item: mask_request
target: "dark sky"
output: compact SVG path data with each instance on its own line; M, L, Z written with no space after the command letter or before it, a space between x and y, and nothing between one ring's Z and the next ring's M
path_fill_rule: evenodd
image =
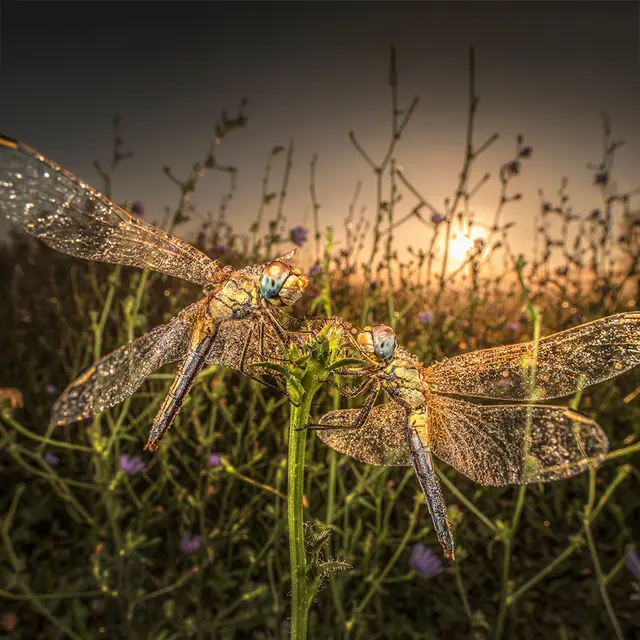
M570 177L570 192L579 211L602 205L585 163L600 160L602 140L598 112L608 111L616 134L627 141L617 160L619 186L625 190L640 185L640 23L638 3L528 3L292 2L284 3L26 3L1 5L0 131L28 143L98 188L103 186L91 162L109 160L112 136L111 123L114 112L122 113L124 145L136 153L114 176L114 200L143 200L148 218L159 220L165 205L176 206L177 190L160 171L165 164L182 176L206 151L217 115L225 108L232 114L243 95L249 99L248 128L223 141L218 158L239 167L239 191L228 213L238 230L248 227L258 208L264 163L271 147L295 139L295 156L286 215L290 225L310 224L309 161L318 153L317 184L323 224L335 224L338 235L357 180L363 180L362 202L372 204L375 191L374 176L347 140L351 128L371 156L381 159L390 129L390 96L387 83L389 45L397 46L400 97L405 106L415 94L422 100L396 155L409 178L438 206L453 191L462 159L466 119L468 46L476 47L477 92L482 97L477 122L478 143L497 130L502 138L477 166L476 178L509 159L519 132L535 150L517 184L525 198L506 215L519 223L516 237L524 250L530 241L533 217L539 206L537 188L554 193L563 175ZM193 200L202 211L216 210L227 179L207 177ZM474 202L478 217L489 221L498 194L495 180ZM417 222L406 225L399 235L400 246L420 244L424 228ZM274 187L280 185L281 163L274 172ZM399 212L414 204L408 195Z

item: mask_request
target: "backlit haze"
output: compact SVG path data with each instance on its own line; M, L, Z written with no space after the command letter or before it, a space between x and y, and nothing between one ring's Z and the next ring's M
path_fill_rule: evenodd
M454 192L463 158L468 101L468 47L476 47L476 88L481 100L475 126L477 146L497 130L501 139L479 160L471 185L489 170L493 178L471 202L478 221L491 222L499 194L497 170L513 156L518 133L534 151L511 189L523 193L523 200L508 207L503 218L518 223L511 236L515 251L531 251L534 217L540 208L539 187L552 197L566 175L574 209L582 213L603 205L587 162L598 163L602 156L601 110L609 113L615 137L627 140L616 158L614 176L621 191L640 186L640 61L638 4L605 3L273 3L233 3L155 4L91 3L2 5L0 84L0 131L32 146L99 189L103 187L92 161L108 164L112 148L112 118L122 113L124 148L136 154L114 173L114 201L142 200L147 220L161 221L165 206L175 209L179 192L161 171L166 164L177 177L185 177L194 162L203 158L223 108L233 117L242 98L248 98L248 127L225 137L217 153L218 162L238 167L238 189L226 215L236 231L246 231L258 212L265 163L271 148L294 140L295 152L285 213L287 225L311 228L310 161L318 153L316 187L322 227L334 226L338 248L344 237L344 220L358 180L363 182L359 205L366 205L373 220L375 205L375 176L347 138L351 129L371 158L381 161L390 133L389 46L396 45L400 106L406 108L415 94L422 99L395 155L406 176L438 209ZM208 173L191 200L203 214L217 211L228 184L228 176ZM397 230L396 247L426 247L427 228L413 220ZM275 162L270 190L281 189L284 154ZM403 190L396 217L404 216L417 201ZM454 263L465 255L464 243L451 247ZM179 231L188 240L196 225L192 223ZM265 215L275 214L275 201ZM4 238L9 223L0 226Z

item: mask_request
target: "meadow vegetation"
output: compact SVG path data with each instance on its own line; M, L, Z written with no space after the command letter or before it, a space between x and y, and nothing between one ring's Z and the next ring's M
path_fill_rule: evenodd
M11 639L82 639L275 638L288 636L291 588L287 532L287 443L290 406L286 397L231 370L211 366L201 373L172 428L155 455L141 452L151 421L173 377L174 365L155 372L133 397L96 418L63 427L49 426L50 407L65 385L99 357L174 316L200 294L192 287L160 274L72 259L16 232L0 254L0 384L21 391L23 408L4 406L0 428L0 625ZM187 220L201 219L194 244L226 265L240 266L273 258L295 244L305 247L313 280L296 313L320 316L339 315L358 326L383 322L395 327L399 342L426 362L475 349L532 339L529 309L538 309L543 335L636 307L640 289L640 214L634 192L617 191L612 163L619 146L603 116L603 155L593 165L593 209L574 211L565 179L554 196L540 192L540 203L530 203L537 230L533 251L522 258L511 249L508 210L536 143L520 136L501 164L477 179L482 153L500 139L476 140L473 124L479 106L470 54L468 137L459 179L444 207L432 202L401 169L402 140L419 100L399 107L395 55L392 51L389 78L392 103L389 149L382 159L371 159L356 132L349 135L373 181L357 186L352 203L345 203L344 242L334 242L337 231L326 227L315 180L316 158L309 167L313 225L309 230L284 217L293 147L275 146L270 153L256 219L248 230L233 229L228 220L239 168L224 165L225 137L251 135L244 100L235 115L222 114L210 146L185 179L164 171L177 187L177 206L160 221L139 202L128 207L179 235ZM612 452L599 469L562 482L518 488L482 488L443 464L438 465L456 538L456 563L444 560L412 469L366 466L326 448L312 431L307 436L304 508L311 553L335 573L318 593L309 615L310 638L541 638L624 638L640 633L640 558L637 554L640 514L640 401L636 371L566 399L575 408L598 421L609 435ZM491 180L499 180L501 195L482 239L471 243L464 263L453 266L447 253L452 233L468 233L474 227L473 196ZM227 172L230 183L216 214L201 215L188 199L211 171ZM127 156L118 119L110 166L98 166L107 196ZM311 415L352 403L326 384L317 391ZM406 251L393 241L396 228L408 224L418 227L424 242ZM374 187L377 197L374 211L359 208L358 193Z

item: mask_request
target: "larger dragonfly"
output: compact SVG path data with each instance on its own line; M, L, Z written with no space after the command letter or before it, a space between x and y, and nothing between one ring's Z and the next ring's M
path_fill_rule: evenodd
M621 374L640 363L640 312L629 312L588 323L536 341L470 352L426 366L397 344L393 330L387 326L365 327L354 342L367 365L351 372L365 377L359 388L345 388L343 392L354 397L368 387L372 387L361 409L332 410L311 427L317 429L322 440L334 449L366 463L388 466L413 466L423 492L445 557L455 559L454 544L446 506L432 460L433 454L478 484L496 486L542 482L568 478L600 463L608 450L608 439L596 422L566 407L532 404L476 405L450 396L467 396L519 402L535 402L569 395L583 388ZM374 404L381 388L391 397L392 403Z
M54 405L52 421L60 425L89 417L117 404L135 392L149 375L166 363L180 361L178 372L153 422L145 449L154 450L170 426L198 373L207 362L224 364L225 358L214 348L218 334L224 326L227 341L249 341L259 335L262 346L265 326L271 327L278 340L285 341L282 323L287 311L302 295L308 283L307 277L287 263L294 251L268 263L237 269L223 267L191 245L127 212L73 175L28 146L0 135L0 207L6 217L53 248L76 257L149 269L187 280L205 288L205 296L184 310L172 320L105 356L69 385ZM239 321L237 329L225 329Z

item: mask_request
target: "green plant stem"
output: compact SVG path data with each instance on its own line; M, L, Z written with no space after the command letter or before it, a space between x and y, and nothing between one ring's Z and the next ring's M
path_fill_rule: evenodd
M288 519L292 601L291 618L291 639L302 640L306 639L309 605L314 594L307 573L308 567L305 550L303 500L305 453L307 432L305 428L308 423L313 398L320 385L317 379L314 363L310 363L307 371L302 379L302 393L300 394L298 407L291 405L288 451L288 496L287 513ZM292 388L290 392L295 392Z
M584 530L586 537L588 546L596 574L596 578L603 602L612 627L617 639L622 640L623 636L620 626L606 589L605 576L602 570L597 551L591 530L591 518L594 506L595 498L595 477L596 473L594 469L589 469L589 496L584 515Z

